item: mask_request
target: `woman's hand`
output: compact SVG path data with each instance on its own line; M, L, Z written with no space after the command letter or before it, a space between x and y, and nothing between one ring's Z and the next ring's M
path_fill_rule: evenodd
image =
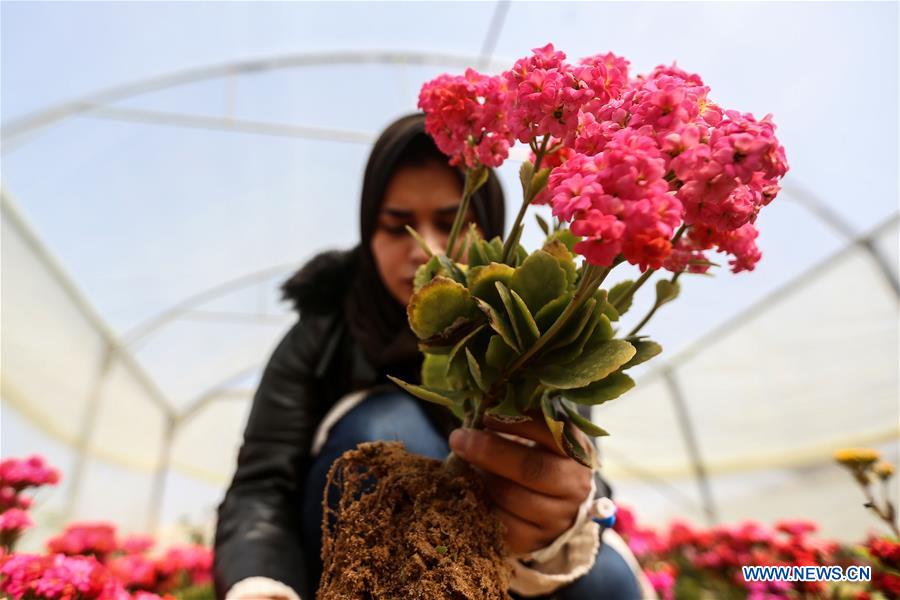
M580 506L591 491L592 471L566 455L558 449L545 422L534 419L523 423L509 424L485 417L485 430L458 429L451 433L450 446L460 457L481 470L488 492L494 503L494 513L507 527L507 542L512 553L523 554L546 547L574 524ZM529 447L496 434L497 430L537 441L535 447ZM579 431L582 442L591 442Z

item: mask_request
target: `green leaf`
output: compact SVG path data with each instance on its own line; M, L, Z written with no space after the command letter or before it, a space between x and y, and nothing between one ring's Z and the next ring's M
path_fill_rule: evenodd
M441 270L440 262L437 256L431 256L428 261L417 268L414 280L414 292L416 292L423 286L431 281Z
M495 284L514 330L519 348L523 349L528 348L539 338L540 332L525 302L516 292L511 290L498 280Z
M453 280L463 285L467 284L466 276L456 263L446 256L442 255L437 255L441 265L447 275Z
M568 287L566 274L556 258L546 251L538 250L527 257L520 267L514 270L509 286L514 291L524 300L531 314L535 314L548 302L565 293Z
M515 390L516 405L522 414L528 414L538 408L540 397L545 389L535 376L526 376L515 379L513 383Z
M421 386L407 383L395 377L389 375L388 378L393 382L412 395L421 399L427 401L447 407L452 408L465 398L465 394L456 391L435 389L425 386Z
M534 214L537 221L538 225L543 232L545 236L550 236L550 229L545 219L544 219L538 214Z
M680 289L678 283L663 279L656 282L656 304L660 306L677 298Z
M439 554L446 554L448 551L448 547L444 545L439 545L435 547L435 551Z
M506 318L489 304L478 298L475 298L476 305L488 318L488 322L493 330L500 335L504 342L518 354L521 352L515 333Z
M447 354L437 354L425 353L421 372L422 376L422 382L425 387L433 389L447 389L446 373L449 360Z
M485 327L485 325L481 324L454 344L449 353L448 360L453 361L461 350L465 347L467 343Z
M568 287L573 289L577 276L577 268L574 256L563 242L559 240L547 241L542 249L554 257L558 261L560 266L565 271Z
M496 288L495 282L499 281L508 286L515 272L514 268L505 264L492 262L488 265L470 268L468 275L468 287L472 295L485 301L498 310L502 309L503 305Z
M479 319L480 315L476 314L474 319L469 317L459 317L447 327L438 333L425 339L420 340L418 346L421 351L436 354L445 354L451 351L452 347L457 344L459 340L463 339L469 336L472 331L485 324Z
M571 301L573 296L572 291L567 293L547 303L535 314L534 318L539 329L542 333L546 332L559 317Z
M499 335L492 335L489 341L485 356L485 361L487 365L499 371L506 367L512 360L516 353Z
M636 348L636 355L620 368L623 370L630 368L647 361L656 356L662 352L662 347L658 343L648 340L627 340Z
M467 256L467 263L471 271L473 267L483 266L489 264L490 260L488 254L488 243L482 239L474 239L470 245Z
M611 339L614 335L614 331L608 317L601 310L599 306L595 310L597 313L597 323L588 340L586 345L592 346L604 341Z
M551 396L549 392L544 392L540 403L543 416L557 446L561 452L566 452L566 448L563 439L563 435L565 422L559 419Z
M576 236L568 229L559 229L552 234L548 240L548 242L556 240L562 241L569 251L574 253L573 246L581 240L580 236Z
M593 453L586 450L576 434L575 425L570 421L566 421L564 425L562 438L563 444L563 449L566 454L581 464L592 469L600 465L595 465L592 459Z
M608 293L608 299L611 304L616 305L619 301L630 289L634 282L628 279L617 284L610 289ZM621 306L616 308L619 315L623 315L628 311L631 306L633 301L633 297L629 297L627 301Z
M523 196L527 191L529 185L533 178L534 172L534 164L529 160L524 160L520 167L519 174L521 186L522 184Z
M415 229L409 225L406 225L405 228L406 229L429 258L433 257L434 254L430 247L427 243Z
M462 285L452 280L442 276L438 276L414 293L407 308L410 327L420 339L425 339L441 332L460 318L468 319L475 315L476 306L468 290Z
M486 410L485 413L498 420L507 423L516 423L529 421L530 417L521 413L517 406L517 396L514 388L511 384L507 384L507 390L503 400L499 403Z
M562 392L563 396L567 399L578 404L589 405L598 405L620 396L635 386L635 382L626 374L619 372L615 372L600 380L594 382L584 387L576 389L568 389Z
M557 348L541 357L541 363L547 365L562 365L567 364L574 360L581 355L588 343L591 339L601 320L607 318L595 308L590 315L588 321L577 338L570 344Z
M534 199L537 195L541 191L546 187L551 170L550 168L542 168L533 176L531 184L530 195L530 199Z
M594 437L603 436L609 436L608 432L603 429L584 417L578 412L575 404L569 400L563 399L561 403L563 408L570 418L573 423L580 429L587 434Z
M495 236L486 246L486 251L489 262L501 262L503 247L503 242L499 236Z
M562 389L580 388L604 378L615 371L633 357L636 351L632 345L624 340L611 339L589 348L570 363L562 365L549 365L542 368L539 374L540 380L546 386Z
M465 350L466 358L470 374L478 387L483 392L487 392L487 387L483 378L482 375L481 369L477 361L467 347Z
M549 349L561 348L573 343L577 340L591 320L594 313L594 309L596 305L596 300L590 297L566 324L561 329L550 344Z

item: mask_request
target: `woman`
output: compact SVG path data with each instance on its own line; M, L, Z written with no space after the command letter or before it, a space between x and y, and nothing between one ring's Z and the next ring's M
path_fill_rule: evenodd
M424 115L416 114L399 119L385 130L373 148L364 176L361 207L361 244L349 252L328 252L313 259L282 287L286 297L294 302L301 318L279 344L266 368L249 417L234 479L219 510L215 555L216 594L229 600L262 598L313 599L322 571L320 552L323 490L329 465L346 450L365 440L401 439L409 451L442 460L452 448L485 474L498 517L508 526L507 542L516 557L511 591L533 597L555 591L558 598L639 598L638 587L623 557L606 544L598 554L597 526L584 516L594 495L609 495L605 485L580 464L558 453L545 425L532 422L513 426L491 423L497 433L481 432L469 437L449 433L460 425L447 409L412 398L387 383L386 374L417 382L422 360L404 314L416 268L428 258L404 228L411 224L433 249L444 249L459 200L463 180L424 132ZM474 197L469 217L487 238L502 234L504 209L502 191L494 173ZM544 474L521 468L526 464L544 464Z

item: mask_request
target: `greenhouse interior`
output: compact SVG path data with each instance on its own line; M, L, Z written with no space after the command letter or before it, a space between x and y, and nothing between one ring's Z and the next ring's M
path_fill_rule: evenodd
M592 419L611 434L598 440L603 475L619 502L652 527L680 520L706 527L751 520L768 524L787 518L814 521L822 537L851 542L881 528L851 477L832 458L843 447L872 447L895 466L900 458L900 356L898 352L898 12L896 3L334 3L3 3L2 59L2 457L41 456L62 474L59 483L36 494L31 528L18 547L34 551L69 522L109 520L123 531L151 533L164 541L212 540L217 508L231 479L253 397L268 357L298 316L281 298L280 285L311 257L326 249L352 247L358 240L358 207L364 164L377 134L396 117L415 111L421 85L442 73L498 73L548 41L572 59L609 51L626 58L635 74L672 64L701 75L716 103L758 116L771 113L791 167L778 196L757 221L762 259L753 272L684 276L678 301L663 307L645 331L665 348L661 357L634 370L637 387L619 399L593 408ZM518 170L529 150L518 143L497 172L506 194L507 227L519 206ZM542 233L531 215L522 234L525 248L539 247ZM654 299L638 295L624 325L633 325ZM623 265L622 278L640 275L636 267ZM897 503L896 477L887 492Z

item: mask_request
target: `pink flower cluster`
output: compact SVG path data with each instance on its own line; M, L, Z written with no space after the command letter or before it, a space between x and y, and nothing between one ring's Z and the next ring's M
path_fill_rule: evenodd
M584 239L575 245L575 250L593 264L609 266L620 253L631 263L654 269L660 268L672 249L670 240L681 220L681 205L675 197L668 193L668 185L664 179L663 161L653 139L632 129L624 129L614 135L602 153L591 156L577 154L552 171L548 184L554 215L571 223L571 231Z
M9 458L0 461L0 549L10 549L25 530L34 524L26 511L32 506L32 500L23 492L49 484L55 484L60 480L58 471L46 465L43 459L37 455L25 459Z
M154 544L153 537L138 535L128 536L119 544L115 526L109 523L78 523L68 526L63 533L49 540L47 555L20 554L11 551L21 532L33 523L25 510L31 503L21 494L22 490L59 482L59 473L45 464L42 458L34 456L27 459L7 459L0 463L0 582L0 597L23 600L176 600L172 595L186 586L202 586L208 590L211 583L212 553L209 549L195 545L171 548L159 558L145 554Z
M734 272L753 269L761 256L754 241L758 234L753 224L761 207L768 205L778 192L778 181L788 171L784 152L774 135L774 125L769 117L757 122L751 115L722 110L708 99L709 89L699 77L673 66L659 67L647 76L634 79L620 96L579 116L579 127L571 147L580 155L595 158L591 161L568 161L552 171L547 191L536 200L551 204L554 215L572 223L572 232L585 238L578 249L591 263L608 267L619 256L643 269L664 267L672 271L705 272L711 264L704 253L712 248L733 255L730 263ZM653 169L646 169L647 161L622 161L621 139L639 139L643 156L653 156ZM596 184L598 163L615 171L607 177L638 195L622 196L600 184L583 187L586 179ZM680 226L705 230L703 234L672 241L672 232ZM631 224L632 202L641 202L640 227ZM587 194L574 193L586 188Z
M542 167L553 168L547 187L532 200L537 204L550 204L554 215L569 223L572 232L583 238L575 249L594 265L609 266L621 258L644 269L703 272L712 264L705 255L709 249L729 254L733 272L752 270L761 256L755 244L757 215L777 194L788 166L770 115L758 121L751 115L724 109L709 99L709 90L700 77L675 66L659 66L646 75L629 78L629 62L611 53L586 57L574 65L566 61L566 55L549 44L516 61L511 69L494 78L468 70L464 76L443 75L422 87L419 104L426 114L426 128L454 164L498 166L507 156L510 143L515 139L530 144L535 162L539 153ZM706 230L701 234L674 239L678 228Z
M13 508L27 510L31 505L31 499L21 493L25 490L58 483L59 479L59 472L47 465L40 456L32 456L25 459L9 458L0 461L0 513Z
M507 84L503 78L483 75L472 69L467 69L463 76L442 75L424 85L420 92L418 105L426 114L425 128L442 152L451 157L451 164L473 168L480 164L490 167L499 166L507 157L513 138L508 124L509 94Z
M860 553L832 541L815 538L816 524L805 520L779 521L771 528L750 521L734 526L719 526L708 529L696 528L684 522L673 522L665 533L640 526L629 509L619 504L615 528L628 543L660 598L664 600L680 597L678 591L689 597L732 597L753 600L775 600L799 598L869 598L869 592L877 590L887 598L895 598L900 591L900 577L894 574L900 564L900 543L889 539L873 538L866 543L867 554L872 557L873 577L870 586L855 585L847 589L816 581L780 582L749 582L744 580L741 567L746 565L769 566L788 565L815 566L860 564Z
M12 532L20 532L34 524L26 511L18 508L5 510L0 516L0 535Z
M56 553L68 555L92 555L102 562L110 554L118 549L115 526L108 523L80 523L70 525L59 535L50 539L47 543L48 550L52 553Z
M0 592L14 599L29 598L55 600L128 600L129 596L124 589L96 559L90 557L42 556L23 554L14 554L0 559Z

